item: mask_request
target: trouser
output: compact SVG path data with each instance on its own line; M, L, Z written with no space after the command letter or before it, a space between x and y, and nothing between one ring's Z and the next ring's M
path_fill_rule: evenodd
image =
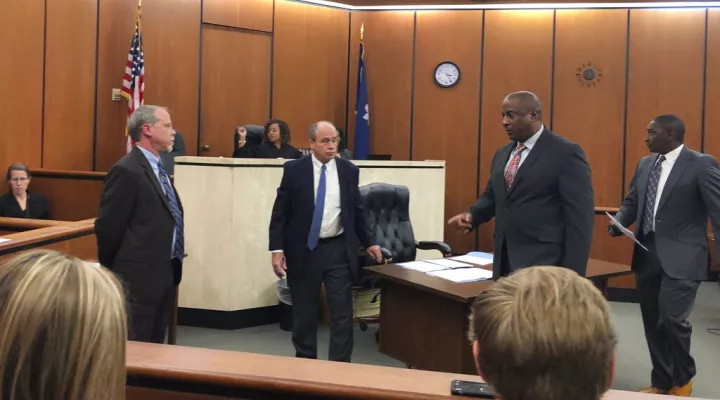
M293 272L291 265L288 269L288 280L293 310L293 323L292 338L297 357L316 359L317 353L318 302L321 285L325 284L326 296L330 311L331 327L329 350L329 360L334 361L350 362L353 348L352 276L343 237L339 236L328 239L321 239L312 254L310 265L305 265L297 272Z
M164 343L167 331L173 310L174 304L174 298L176 291L176 286L170 285L165 290L159 302L155 303L145 303L129 302L128 307L129 313L128 330L129 340L134 341L160 343Z
M687 319L691 312L700 281L673 279L664 272L656 251L654 232L638 239L649 251L636 249L635 273L640 299L640 304L645 334L652 362L651 385L668 391L672 386L684 386L696 375L695 361L690 354L692 327Z

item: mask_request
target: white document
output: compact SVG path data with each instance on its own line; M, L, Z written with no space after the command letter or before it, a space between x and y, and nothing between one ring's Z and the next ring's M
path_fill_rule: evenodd
M425 262L434 264L442 266L446 268L454 269L455 268L472 268L472 265L448 259L435 259L425 260Z
M492 278L492 271L479 268L465 268L461 269L453 269L429 272L426 274L459 283L471 282L483 280L487 280Z
M644 250L649 251L646 247L641 244L636 238L633 232L623 226L611 215L607 212L606 211L606 215L610 218L612 225L619 229L623 234L631 239L637 244L644 249Z
M442 270L447 268L443 266L436 264L429 263L424 261L412 261L410 262L400 263L395 265L400 266L400 267L425 273L433 271L437 271Z
M1 238L0 239L0 243L2 243L7 242L12 240L13 239Z
M489 265L493 263L493 259L491 258L485 258L467 255L463 255L461 256L453 257L450 259L478 265Z

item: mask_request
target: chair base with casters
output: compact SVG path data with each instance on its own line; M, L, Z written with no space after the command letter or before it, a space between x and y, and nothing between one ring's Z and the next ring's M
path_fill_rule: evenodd
M365 217L368 227L381 247L381 251L387 263L398 263L414 261L418 250L438 250L445 257L453 256L452 249L447 243L436 241L420 241L416 242L409 216L409 204L410 198L409 189L405 186L382 183L373 183L359 188L360 193L365 209ZM364 318L360 321L362 330L366 329L368 323L380 323L380 314L371 318ZM381 285L378 278L369 278L366 283L373 287ZM379 328L376 334L376 339L379 343Z

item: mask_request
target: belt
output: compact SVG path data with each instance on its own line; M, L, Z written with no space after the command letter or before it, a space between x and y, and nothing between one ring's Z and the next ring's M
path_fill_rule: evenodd
M332 237L324 238L320 238L318 241L318 243L328 243L334 241L343 237L343 233L340 234Z

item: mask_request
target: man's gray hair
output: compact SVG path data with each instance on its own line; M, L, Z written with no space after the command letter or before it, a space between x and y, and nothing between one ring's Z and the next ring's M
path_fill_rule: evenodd
M339 135L339 131L337 129L334 124L328 121L319 121L310 125L309 130L309 139L314 142L316 139L316 133L318 128L323 125L328 125L333 128L338 135Z
M168 111L166 107L151 105L142 105L135 110L128 120L127 124L128 130L128 134L132 140L136 142L140 140L142 135L142 125L147 124L152 125L157 122L156 111L161 110Z

